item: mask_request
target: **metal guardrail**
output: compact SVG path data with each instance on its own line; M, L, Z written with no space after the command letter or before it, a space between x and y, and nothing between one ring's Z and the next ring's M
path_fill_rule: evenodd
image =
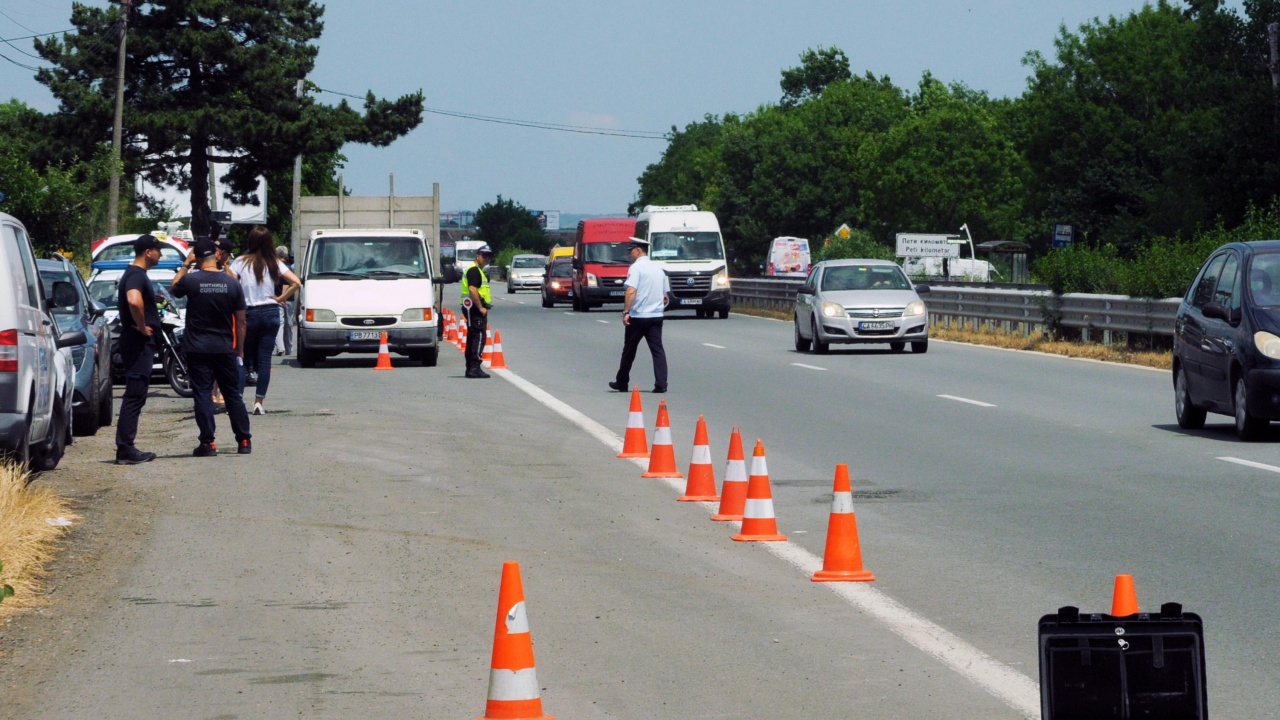
M932 290L922 296L932 316L948 325L971 323L975 325L1002 323L1008 329L1016 323L1025 333L1051 325L1080 330L1086 340L1091 331L1102 331L1105 341L1109 341L1111 331L1172 336L1175 316L1180 302L1177 298L1154 300L1112 295L1070 294L1055 296L1048 290L1019 288L1005 289L975 284L967 286L929 284ZM731 283L732 300L734 304L786 311L793 309L796 291L804 283L802 278L734 278Z

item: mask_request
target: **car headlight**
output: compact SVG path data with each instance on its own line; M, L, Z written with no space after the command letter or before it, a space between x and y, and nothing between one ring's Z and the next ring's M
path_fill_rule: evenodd
M592 273L587 273L586 275L587 287L598 287L598 278Z
M715 275L713 283L716 288L725 288L729 287L730 283L729 277L726 270L721 270Z
M560 282L555 280L551 281L550 286L553 289L560 289L562 286Z
M305 317L307 322L336 322L336 313L330 310L307 308Z
M917 300L910 303L905 310L905 315L910 316L920 316L925 314L926 308L922 300Z
M403 312L401 319L402 322L428 322L432 320L433 316L433 308L412 308Z
M828 302L823 301L821 308L822 315L826 317L845 317L846 313L844 307L836 303Z
M1280 360L1280 337L1274 334L1263 331L1255 332L1253 339L1258 350L1265 356L1271 359L1275 359Z

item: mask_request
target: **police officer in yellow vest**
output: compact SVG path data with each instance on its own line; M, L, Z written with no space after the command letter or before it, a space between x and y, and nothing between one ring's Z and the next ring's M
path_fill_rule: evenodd
M491 306L491 296L488 278L484 270L492 262L494 254L491 248L486 244L477 249L474 263L466 269L461 282L462 310L467 322L467 337L465 353L466 370L465 378L487 378L491 376L482 369L482 354L488 326L487 315Z

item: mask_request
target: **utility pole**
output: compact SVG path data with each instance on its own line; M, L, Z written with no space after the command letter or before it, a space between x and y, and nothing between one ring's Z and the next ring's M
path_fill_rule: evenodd
M299 224L300 220L299 206L300 202L302 175L302 154L295 156L292 190L291 255L296 263L300 260L298 256L301 241ZM299 100L303 97L305 81L299 78L296 89L296 95Z
M126 45L129 14L133 0L121 0L120 36L118 54L113 132L112 156L113 160L111 172L108 203L107 234L112 235L118 234L119 218L119 194L121 178L120 168L121 158L123 101L125 77Z

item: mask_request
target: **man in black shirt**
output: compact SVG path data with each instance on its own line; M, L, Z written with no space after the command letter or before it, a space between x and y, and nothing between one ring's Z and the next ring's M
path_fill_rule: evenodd
M153 235L140 235L134 243L135 259L125 270L118 282L118 310L121 327L120 345L125 384L117 425L116 442L116 464L136 464L153 460L155 453L139 451L135 446L140 414L146 402L149 383L156 348L153 335L160 332L160 317L153 288L147 272L159 262L161 255L161 243Z
M172 283L173 296L187 299L183 345L192 387L200 443L192 453L197 457L216 457L215 432L216 428L212 392L215 380L222 393L240 454L251 453L250 421L239 386L239 366L243 360L246 304L242 288L236 279L218 269L218 249L213 240L199 239ZM190 271L198 263L199 270Z

